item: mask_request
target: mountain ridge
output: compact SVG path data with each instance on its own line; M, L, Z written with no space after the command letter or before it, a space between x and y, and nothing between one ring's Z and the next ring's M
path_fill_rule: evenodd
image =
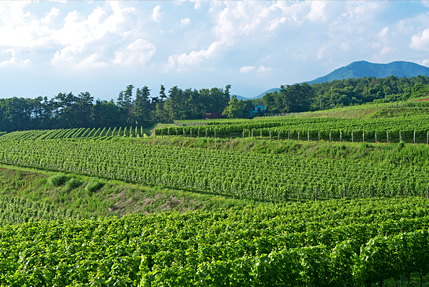
M373 63L362 60L350 63L349 65L338 68L326 75L315 79L311 81L301 82L304 83L308 83L309 85L317 83L323 83L327 81L340 80L351 78L373 77L380 78L385 78L393 75L394 76L399 78L406 77L412 77L420 75L425 76L423 75L429 76L429 68L412 62L404 61L395 61L387 64ZM272 88L250 99L255 99L262 98L267 93L281 90L279 88Z

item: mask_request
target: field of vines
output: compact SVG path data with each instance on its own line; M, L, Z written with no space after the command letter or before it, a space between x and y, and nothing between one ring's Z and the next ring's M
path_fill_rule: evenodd
M156 136L214 137L229 138L239 137L250 138L248 137L281 140L287 139L312 141L363 142L369 142L396 143L402 141L410 143L429 143L429 122L426 114L421 114L409 116L372 118L364 119L350 119L318 117L272 117L242 121L211 121L208 125L202 126L197 125L169 128L156 129Z
M144 137L146 136L143 131L143 127L123 127L118 128L82 128L66 129L44 130L38 130L20 131L9 133L0 133L0 141L19 140L37 140L60 139L79 139L98 138L107 140L116 137Z
M427 199L394 199L354 200L350 201L338 200L318 203L274 205L225 210L188 212L183 214L131 215L120 218L111 218L40 221L13 225L0 226L0 285L5 286L238 286L368 286L375 284L380 286L400 286L401 282L405 284L413 277L414 283L427 282L429 269L429 212Z
M181 147L160 145L146 145L128 141L79 141L59 140L27 141L4 141L0 146L0 163L71 172L110 179L115 179L144 184L161 185L177 188L232 196L236 198L246 198L274 202L283 202L289 199L305 200L340 198L344 197L355 198L409 196L427 197L429 182L429 166L387 164L379 161L363 162L317 158L303 159L283 154L267 154L247 153L210 149L193 149Z

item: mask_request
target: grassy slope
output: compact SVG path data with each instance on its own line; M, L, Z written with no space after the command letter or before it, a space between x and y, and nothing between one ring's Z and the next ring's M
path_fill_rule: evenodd
M0 195L24 198L37 202L51 204L56 207L79 211L94 215L105 216L113 215L120 216L131 213L155 213L167 211L176 211L181 212L198 209L207 210L215 208L229 208L234 206L255 205L264 204L247 200L243 201L216 195L204 194L170 189L160 186L150 187L131 184L119 181L101 180L102 188L92 193L85 188L94 178L79 175L67 174L66 182L73 178L78 182L78 187L72 188L66 183L56 187L49 183L49 179L59 173L33 169L0 165Z

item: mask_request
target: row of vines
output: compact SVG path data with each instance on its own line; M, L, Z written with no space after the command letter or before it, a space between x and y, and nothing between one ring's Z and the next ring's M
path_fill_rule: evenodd
M17 140L33 140L62 139L70 139L77 138L81 139L88 138L94 138L96 137L108 139L114 137L145 137L146 135L143 131L143 127L137 128L139 127L120 127L118 128L82 128L66 129L44 130L35 130L12 132L0 137L0 141Z
M260 154L208 149L193 149L181 147L157 145L146 145L129 142L47 140L43 141L7 141L0 144L0 162L13 165L18 165L63 171L145 184L162 185L190 190L222 194L239 198L248 198L276 202L283 202L291 198L302 200L327 199L347 197L358 198L369 197L421 196L426 198L429 185L429 166L398 165L381 162L357 162L350 160L336 160L319 158L303 159L282 154Z
M412 278L426 280L429 269L429 212L426 201L418 198L407 199L332 201L316 204L269 205L228 210L187 212L183 214L131 215L120 218L102 218L90 220L63 220L32 222L0 227L0 264L1 268L0 285L11 286L234 286L367 286L388 282L398 284L402 281L406 283Z

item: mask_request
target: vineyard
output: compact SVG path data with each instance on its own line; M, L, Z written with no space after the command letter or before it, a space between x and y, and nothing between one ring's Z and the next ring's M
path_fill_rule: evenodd
M78 139L97 138L106 140L110 139L114 137L146 137L143 131L143 127L128 127L120 128L105 128L101 129L89 128L60 129L52 130L37 130L21 131L9 133L2 136L1 137L2 133L0 133L0 141L21 140L37 140L60 139Z
M410 278L416 283L427 280L429 255L429 213L426 199L408 199L333 201L321 203L274 205L225 210L151 215L134 215L121 218L102 218L90 220L60 220L34 222L0 227L1 249L0 265L2 270L0 284L10 286L81 286L86 285L109 286L368 286L376 284L393 287L401 282L410 283Z
M162 185L194 191L205 192L273 202L285 202L288 198L297 200L330 199L349 197L355 198L409 196L427 197L429 184L429 166L406 166L376 162L356 162L349 160L336 160L317 158L304 160L285 155L243 153L209 149L190 149L172 146L144 145L127 141L118 142L112 141L84 141L47 140L43 141L6 141L0 147L0 162L11 165L17 165L70 172L99 177L153 185Z
M225 138L237 137L248 138L259 138L281 140L289 139L293 140L350 142L397 143L402 141L410 143L429 143L429 124L426 113L407 116L371 118L363 119L349 119L329 117L300 117L296 116L284 117L269 117L252 120L232 120L200 122L189 123L185 126L180 126L173 128L164 128L156 130L156 136L212 137ZM201 126L198 123L206 124Z
M44 172L44 179L33 185L34 173L5 171L1 185L4 196L0 196L0 286L312 286L428 286L429 280L429 154L428 140L429 122L424 108L399 112L395 111L381 109L376 117L347 118L311 115L267 117L250 120L220 120L193 122L179 121L176 127L157 129L153 137L145 136L142 127L108 128L87 128L23 131L0 134L0 163L11 168ZM126 198L120 202L148 204L157 200L156 190L169 188L178 192L170 195L169 200L180 194L194 194L181 200L196 201L182 209L169 209L157 214L147 213L129 214L119 218L123 213L92 212L93 206L113 207L120 193ZM201 203L196 195L241 203L197 210ZM40 187L31 197L34 201L12 196L25 195ZM153 197L138 197L137 193L152 193ZM116 190L113 181L135 187L121 186ZM46 203L48 199L55 203L64 202L60 207ZM115 192L101 194L109 188ZM72 206L86 210L70 210ZM195 211L187 211L189 206L195 207Z

